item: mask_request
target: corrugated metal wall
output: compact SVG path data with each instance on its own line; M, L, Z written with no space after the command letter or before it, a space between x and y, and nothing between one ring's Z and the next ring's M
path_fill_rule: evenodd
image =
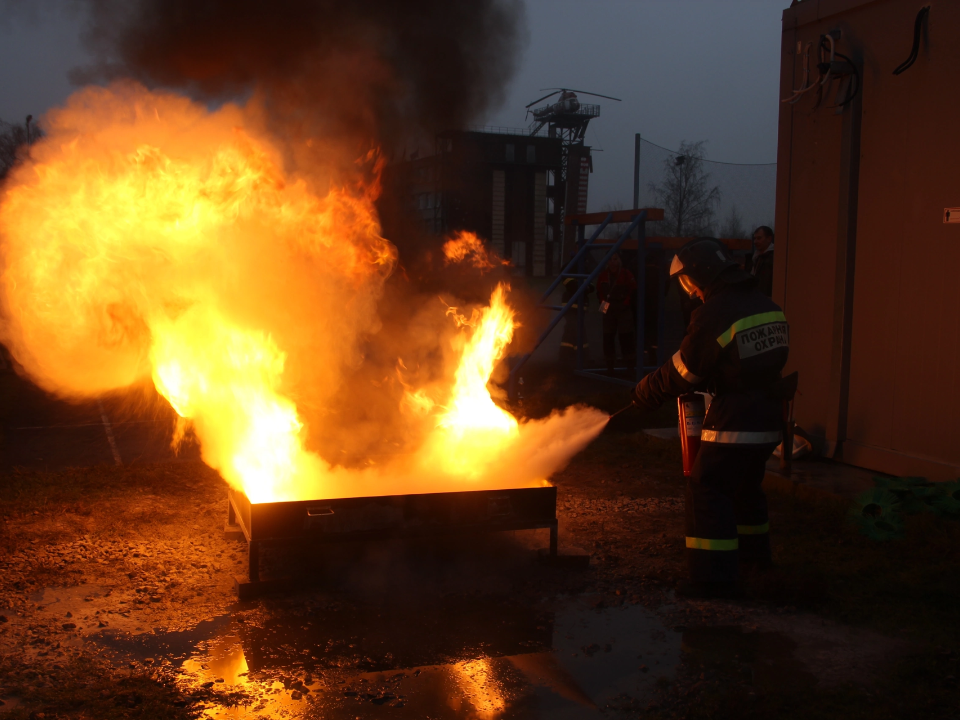
M893 474L918 474L943 479L960 476L960 378L960 226L942 223L943 208L960 206L960 136L957 131L960 94L953 91L960 76L960 2L943 0L807 0L784 12L781 76L781 97L800 85L802 58L796 54L797 42L817 41L820 35L836 29L842 33L837 49L858 61L864 75L860 104L834 115L832 93L816 111L809 97L794 105L781 105L779 150L775 297L784 304L791 326L791 366L801 371L801 391L797 404L798 423L825 438L840 459ZM926 4L931 7L918 60L899 77L891 73L909 55L917 11Z

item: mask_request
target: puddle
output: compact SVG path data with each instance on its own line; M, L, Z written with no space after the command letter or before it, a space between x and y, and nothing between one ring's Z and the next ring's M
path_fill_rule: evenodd
M206 718L295 717L356 720L369 717L481 719L520 717L569 719L634 716L652 700L658 677L673 678L680 658L735 671L759 691L808 689L818 682L800 659L803 650L787 633L738 627L666 628L658 615L640 605L594 609L590 598L572 598L534 608L476 600L389 609L309 604L278 612L249 608L206 621L189 631L128 634L109 628L88 639L120 652L121 656L177 666L184 684L240 693L245 699L239 706L208 706Z
M800 690L810 688L817 684L818 680L795 655L797 643L787 635L775 632L763 631L745 632L738 626L719 626L684 630L682 637L682 649L696 660L708 664L722 664L727 667L739 665L747 681L760 690Z
M0 714L11 711L12 710L20 705L20 698L13 696L9 696L0 694Z
M92 638L99 644L123 652L141 660L152 658L156 660L166 660L173 663L181 661L195 653L198 645L230 630L232 623L230 614L200 622L194 629L178 632L162 632L131 634L109 630L102 631Z
M538 609L498 605L482 601L386 611L354 608L305 610L255 622L223 615L188 632L132 635L104 633L91 639L126 654L181 666L183 682L198 686L211 683L226 691L243 690L251 701L246 706L206 708L209 718L286 717L362 718L382 715L386 707L391 717L471 718L534 717L569 719L598 717L613 709L635 710L646 705L658 676L672 676L680 655L681 635L663 627L656 615L639 605L594 610L583 600L568 600L553 607Z
M36 604L36 612L38 619L87 635L97 632L101 618L101 611L97 609L102 599L113 592L108 588L95 584L82 584L77 586L61 587L48 587L31 594L29 599Z

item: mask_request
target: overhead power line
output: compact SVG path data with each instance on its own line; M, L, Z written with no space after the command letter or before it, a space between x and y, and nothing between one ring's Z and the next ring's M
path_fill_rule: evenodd
M767 163L737 163L714 160L705 158L703 162L713 163L726 165L749 166L775 166L777 162ZM642 142L658 148L678 156L682 155L678 151L659 145L643 138L640 138Z

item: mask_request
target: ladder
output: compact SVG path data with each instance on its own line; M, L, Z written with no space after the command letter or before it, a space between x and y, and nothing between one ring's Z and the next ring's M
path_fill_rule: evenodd
M517 396L517 386L521 370L536 350L573 308L577 313L577 323L576 374L590 377L631 387L642 378L646 371L654 369L643 367L644 349L644 313L646 241L645 224L648 217L648 209L627 211L631 224L613 244L595 242L616 215L623 216L625 211L609 212L599 224L591 222L579 223L576 215L571 219L577 227L577 252L539 300L539 306L557 313L539 337L533 348L518 359L511 368L508 386L509 397L514 400ZM636 318L636 377L634 381L608 376L603 369L584 369L585 312L583 299L589 286L594 283L614 253L618 252L625 242L638 228L636 280L637 288ZM550 296L565 279L576 279L581 281L577 291L564 305L547 304ZM588 254L598 250L607 251L591 273L585 273L585 260ZM592 224L598 225L589 238L585 240L585 227ZM602 214L591 217L602 217Z

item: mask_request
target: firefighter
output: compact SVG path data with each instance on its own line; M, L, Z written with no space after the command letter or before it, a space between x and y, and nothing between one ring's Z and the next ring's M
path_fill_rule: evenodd
M715 395L703 423L701 446L686 487L686 558L690 578L678 587L679 594L698 597L722 597L736 595L741 568L769 566L771 560L766 496L761 487L767 459L781 440L782 412L786 383L780 376L788 356L788 327L782 309L760 291L753 276L741 269L724 245L712 238L698 238L685 245L674 258L669 272L690 296L698 297L704 303L694 311L679 351L661 367L647 376L632 391L634 403L642 409L655 410L666 400L692 391L707 390Z
M603 336L603 351L609 376L614 374L616 359L616 339L619 334L620 349L628 368L636 366L636 327L630 303L636 292L637 285L633 274L622 266L620 255L615 252L598 278L597 293L603 318L602 324Z

